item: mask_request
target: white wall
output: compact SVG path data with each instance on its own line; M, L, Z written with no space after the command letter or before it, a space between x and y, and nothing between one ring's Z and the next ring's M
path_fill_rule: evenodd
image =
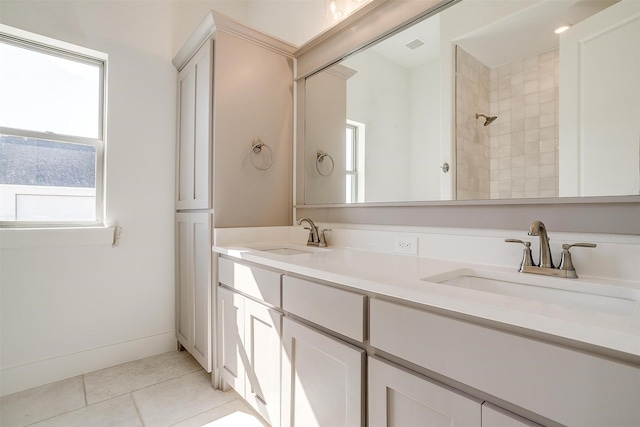
M423 201L425 200L441 200L441 180L443 172L440 168L441 150L441 131L440 127L441 117L440 92L440 62L438 58L434 60L411 69L409 76L410 80L409 109L410 114L409 133L409 169L410 173L409 182L409 200Z
M408 200L409 179L408 157L409 135L409 74L407 70L389 61L371 50L367 50L342 62L343 65L359 71L348 80L347 99L347 119L366 124L366 152L365 201L370 202L394 200Z
M108 53L108 116L106 217L108 222L120 224L123 228L120 246L112 249L110 234L81 231L36 232L9 238L4 234L0 245L2 394L174 349L174 213L175 89L176 71L172 65L172 11L170 2L110 1L4 1L0 2L0 20L4 24Z

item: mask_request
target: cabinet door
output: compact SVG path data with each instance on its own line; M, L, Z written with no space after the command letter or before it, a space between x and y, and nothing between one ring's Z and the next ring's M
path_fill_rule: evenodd
M210 373L212 365L211 328L211 218L209 213L176 213L176 336L181 345Z
M282 385L282 426L313 427L352 427L363 426L364 421L363 410L363 383L364 351L289 319L285 317L283 326Z
M481 426L481 401L465 395L442 384L436 383L370 356L368 360L369 427L383 426L388 427L408 427L415 426L448 427L455 426L466 427Z
M242 396L245 397L245 370L244 365L247 358L247 354L244 345L244 306L245 298L223 287L218 287L218 305L219 333L221 345L220 357L221 373L221 377Z
M212 73L213 41L207 41L181 71L178 77L178 111L177 170L176 209L206 209L211 208L211 161L212 85Z
M247 355L245 370L246 375L245 398L254 409L273 426L280 426L280 397L281 389L280 385L281 375L280 363L281 349L281 336L282 314L261 304L245 298L244 315L244 345Z
M543 427L539 424L535 423L489 403L485 402L482 406L482 427Z

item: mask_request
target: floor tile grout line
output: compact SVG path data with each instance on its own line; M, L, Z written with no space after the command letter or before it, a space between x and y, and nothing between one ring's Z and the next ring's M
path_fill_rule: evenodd
M88 404L86 388L85 376L84 374L80 377L82 377L82 383L84 398L85 403L85 407L86 407L90 406Z
M143 427L147 426L146 425L143 418L141 413L139 409L134 396L133 397L133 392L131 392L127 394L129 394L133 403L135 409L138 417Z
M113 398L123 396L130 393L132 394L136 392L144 390L157 385L183 377L187 375L190 375L204 369L199 367L193 371L186 373L173 377L151 384L145 386L134 390L130 390L121 394L115 395L105 399L87 404L87 406L95 405L95 404L107 401Z
M86 402L86 394L85 397L85 406L80 408L77 408L57 414L40 420L34 422L23 426L23 427L27 427L32 426L36 424L50 420L54 418L68 414L83 409L87 407ZM71 377L67 379L68 380L76 377ZM82 377L82 374L78 376ZM67 380L62 380L62 381L66 381ZM83 386L84 388L84 383Z
M215 409L239 400L240 398L241 397L237 396L235 398L227 402L224 402L217 405L213 407L196 414L189 417L176 422L170 425L169 427L173 427L179 424L189 420L197 417ZM227 393L220 390L215 390L216 392L225 393Z

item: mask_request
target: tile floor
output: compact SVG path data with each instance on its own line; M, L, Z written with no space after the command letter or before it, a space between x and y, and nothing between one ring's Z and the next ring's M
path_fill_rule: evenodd
M210 377L188 353L175 351L97 371L5 396L0 399L0 426L5 427L35 426L40 427L69 427L73 426L92 427L104 426L125 427L134 426L155 427L261 427L266 425L234 391L222 392L211 388Z

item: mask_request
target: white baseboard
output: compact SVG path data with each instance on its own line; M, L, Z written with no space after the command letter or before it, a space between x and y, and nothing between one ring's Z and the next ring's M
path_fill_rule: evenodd
M0 395L6 395L49 383L80 375L97 370L171 351L176 349L177 343L174 331L93 349L4 369L0 370Z

